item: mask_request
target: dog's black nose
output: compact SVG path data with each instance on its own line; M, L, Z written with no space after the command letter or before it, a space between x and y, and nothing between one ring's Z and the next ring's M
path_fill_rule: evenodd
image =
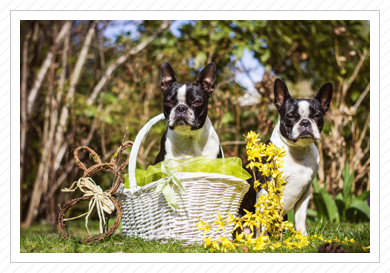
M189 108L185 105L178 105L176 109L177 112L182 113L187 112L185 111Z
M305 127L309 127L311 123L309 122L311 121L304 119L306 120L302 120L300 124L301 124L301 126Z

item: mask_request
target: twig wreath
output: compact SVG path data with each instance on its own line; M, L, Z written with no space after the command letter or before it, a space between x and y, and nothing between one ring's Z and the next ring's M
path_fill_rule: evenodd
M121 203L115 198L112 195L116 193L120 186L124 181L124 176L120 173L128 164L128 159L119 166L119 162L122 151L133 145L133 142L127 141L121 145L112 157L109 163L102 163L100 158L96 152L88 147L84 146L81 146L74 150L74 154L75 162L84 172L83 176L76 182L74 182L70 188L66 188L61 191L66 192L72 192L78 189L84 193L83 197L71 200L65 204L63 208L60 210L57 223L57 228L61 237L66 239L70 239L67 233L63 230L67 225L65 222L86 216L86 227L89 234L88 226L88 218L95 206L97 210L100 222L100 235L80 240L81 243L92 243L101 241L113 234L119 225L122 217L122 212ZM90 177L101 170L108 170L114 173L114 178L112 186L109 190L103 191ZM88 212L72 218L65 218L66 212L71 209L72 206L83 201L89 201L89 208ZM85 150L89 152L90 157L96 164L88 168L81 162L78 155L81 150ZM114 222L108 230L108 220L116 213L116 217Z

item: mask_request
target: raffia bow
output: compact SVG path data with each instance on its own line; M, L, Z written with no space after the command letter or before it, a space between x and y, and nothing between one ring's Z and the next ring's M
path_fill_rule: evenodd
M73 192L78 189L84 193L83 197L93 196L89 203L89 208L88 212L72 218L63 219L63 221L68 221L80 218L86 215L85 220L86 221L85 226L89 235L88 222L88 218L96 204L97 211L99 218L100 233L103 234L103 226L106 222L104 216L104 212L111 214L115 210L115 206L109 198L112 195L108 192L104 192L90 177L83 177L73 183L70 188L66 188L61 190L63 192Z

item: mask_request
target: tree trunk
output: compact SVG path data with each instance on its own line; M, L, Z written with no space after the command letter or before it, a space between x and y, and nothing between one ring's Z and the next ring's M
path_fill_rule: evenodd
M32 112L35 101L39 90L45 77L47 71L51 64L54 55L52 49L50 49L46 56L46 57L43 63L36 79L32 88L29 93L27 105L27 114L30 118L32 113ZM60 43L62 39L63 39L65 35L70 29L71 24L68 20L63 26L60 32L56 38L55 41L56 44Z
M27 69L28 49L29 33L23 43L22 67L21 90L21 125L20 132L21 130L20 141L21 141L20 148L20 217L22 217L22 207L23 203L22 200L23 192L24 170L24 159L26 143L27 129L28 129L27 124L27 93L26 95L27 89Z
M60 123L57 129L54 145L54 153L56 159L60 149L64 130L69 110L69 103L74 94L76 85L80 76L91 42L97 22L95 20L91 25L88 31L82 48L74 70L71 77L70 85L64 105L61 110ZM25 226L30 226L35 220L38 213L38 209L42 194L47 187L47 179L42 179L43 177L44 171L47 171L45 164L50 147L50 143L48 140L48 134L47 130L49 117L49 102L46 107L47 111L45 111L45 121L43 143L45 143L45 147L42 153L42 157L39 165L37 178L35 182L31 199L29 208L27 214L26 221L22 224ZM57 37L56 42L58 41L58 37L62 32L62 38L67 33L63 33L64 26L60 33ZM51 61L53 56L50 56L50 63ZM69 25L68 31L70 28L70 22Z

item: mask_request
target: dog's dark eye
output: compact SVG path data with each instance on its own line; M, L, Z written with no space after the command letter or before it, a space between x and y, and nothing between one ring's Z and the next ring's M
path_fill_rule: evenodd
M164 104L168 106L172 105L172 102L169 100L165 100Z
M201 105L202 102L200 100L196 100L196 102L195 100L193 104L197 106L200 105Z
M313 117L317 119L318 119L322 117L320 114L317 114Z
M286 119L293 120L294 118L294 116L290 114L286 116L288 118Z

